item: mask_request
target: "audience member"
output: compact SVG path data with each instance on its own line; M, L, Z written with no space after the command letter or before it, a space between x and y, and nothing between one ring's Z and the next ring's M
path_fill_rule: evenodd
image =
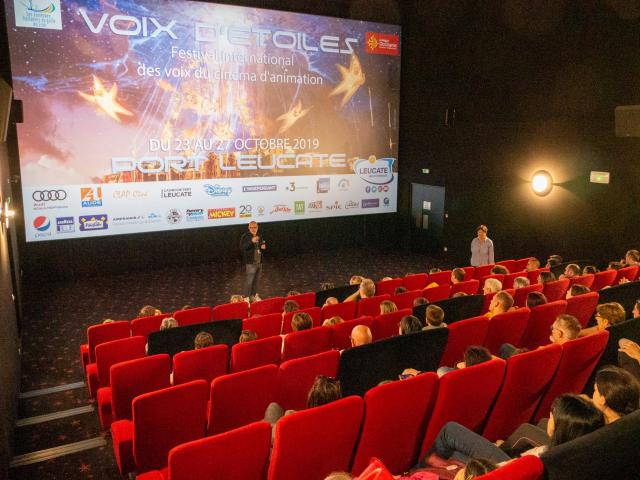
M514 279L513 286L514 289L522 288L526 287L530 285L530 280L525 276L519 276Z
M597 267L593 265L588 265L584 267L582 271L582 275L593 274L598 273L598 271L599 271Z
M576 339L580 333L581 329L581 324L575 316L567 314L559 314L551 327L551 334L549 338L551 343L559 344L563 344L568 341Z
M617 261L610 261L608 265L607 270L620 270L624 266L621 262Z
M299 310L299 305L296 301L292 300L288 300L284 302L283 307L283 317L288 313L294 312Z
M357 347L363 345L370 344L372 341L372 333L369 327L365 325L358 325L353 328L350 337L352 347Z
M398 311L398 309L396 305L393 301L389 300L385 300L381 302L379 306L380 310L380 315L396 312Z
M469 460L465 467L459 470L453 480L472 480L478 477L480 477L498 468L496 464L488 460L479 458Z
M214 341L213 337L210 333L202 331L197 334L195 338L195 350L208 347L214 345Z
M430 329L447 327L447 325L444 321L445 314L442 308L436 305L429 305L426 310L425 321L426 319L426 325L422 330L428 330Z
M339 302L337 298L335 297L328 297L323 305L324 306L338 304Z
M332 317L324 320L322 326L326 327L330 327L339 324L344 323L344 320L339 316L334 316Z
M445 366L438 368L437 373L440 378L451 371L473 366L490 360L494 358L489 351L489 350L482 346L477 346L471 345L465 351L463 361L457 363L455 367L449 367Z
M619 339L619 347L618 362L620 366L634 375L634 377L640 381L640 345L632 340L625 338Z
M363 298L370 298L375 296L375 284L372 279L364 278L361 282L357 291L345 299L344 302L356 301Z
M538 277L538 281L537 283L545 284L556 280L555 276L552 272L548 271L543 271L539 273Z
M192 308L192 306L188 304L183 306L182 307L180 310L187 310Z
M176 319L172 317L167 317L162 320L162 321L160 325L160 330L166 330L166 329L178 327L179 325Z
M590 292L590 289L584 285L578 284L573 284L567 291L566 295L566 299L572 298L572 297L585 294Z
M430 274L439 273L443 271L439 268L437 267L433 267L428 270L429 275Z
M606 424L614 422L623 416L631 413L639 408L640 396L640 384L636 378L624 369L614 366L606 366L598 371L596 375L593 395L592 400L594 404L604 415Z
M396 287L394 291L394 295L396 295L407 292L407 290L405 287L401 286L397 287Z
M450 280L452 284L460 283L460 282L464 281L465 277L465 270L461 268L454 268L452 271Z
M138 317L148 317L157 315L161 315L162 313L160 310L150 305L144 305L140 310L138 314Z
M229 302L230 303L240 303L245 301L245 299L242 295L234 294L235 295L231 295Z
M358 275L354 275L350 278L349 283L351 285L360 285L364 279L364 277Z
M335 284L332 282L322 282L320 285L320 290L325 291L325 290L329 290L335 288Z
M597 325L593 327L586 328L581 331L579 336L582 337L593 334L606 329L610 326L624 322L626 318L626 314L623 306L617 302L610 302L608 303L600 304L596 306L596 312L595 317Z
M546 267L550 268L558 265L562 263L563 261L562 257L559 255L551 255L547 260Z
M536 270L540 268L540 262L537 258L531 257L528 261L526 267L526 271L528 272Z
M537 306L548 303L546 296L541 292L534 292L536 291L527 293L526 303L526 307L531 309Z
M635 249L631 249L626 252L624 262L625 266L627 266L640 265L640 251L639 251Z
M487 278L483 286L483 294L487 295L487 294L499 292L502 288L502 284L498 279L494 278Z
M420 305L425 305L429 304L428 300L426 298L422 297L418 297L414 299L413 303L413 307L422 306Z
M639 299L635 301L632 313L633 318L639 318L640 316L640 299Z
M489 307L489 311L485 314L489 319L496 315L510 311L513 307L514 303L513 297L509 293L505 291L498 291L492 299Z
M581 275L581 270L578 264L568 264L565 268L564 273L558 278L563 279L568 279Z
M313 327L313 323L312 318L309 313L303 312L298 312L293 315L291 322L291 327L293 332L295 332L310 329Z
M105 319L102 321L102 325L103 324L113 323L115 321L112 319Z
M247 330L242 330L241 334L239 338L239 343L243 343L256 340L258 339L256 332L246 329Z
M290 290L286 295L287 297L300 295L300 292L296 290Z
M423 327L422 324L418 318L412 315L406 315L399 321L399 335L403 335L407 334L421 331Z
M500 274L507 275L510 273L509 271L505 266L501 265L496 265L492 268L491 273L492 274Z
M451 298L455 298L460 297L467 296L469 295L465 292L461 291L454 293Z

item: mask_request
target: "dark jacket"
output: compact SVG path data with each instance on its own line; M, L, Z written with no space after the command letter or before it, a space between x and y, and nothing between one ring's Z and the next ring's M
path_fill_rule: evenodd
M252 234L247 231L241 236L240 243L240 249L242 253L243 257L243 262L246 264L254 264L254 251L260 247L260 245L264 243L264 239L262 235L258 233L259 240L257 244L252 243ZM261 255L264 255L264 250L261 250Z

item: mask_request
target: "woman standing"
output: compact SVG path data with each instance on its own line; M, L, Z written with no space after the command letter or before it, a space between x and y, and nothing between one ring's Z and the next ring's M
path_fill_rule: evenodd
M472 240L471 245L471 257L470 264L475 267L492 264L494 264L494 249L492 240L487 237L488 228L484 225L480 225L477 229L477 237Z

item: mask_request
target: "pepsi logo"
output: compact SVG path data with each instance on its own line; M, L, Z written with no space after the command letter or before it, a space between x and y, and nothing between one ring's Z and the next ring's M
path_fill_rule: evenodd
M47 231L50 227L50 223L49 219L45 216L39 216L34 219L33 224L34 228L37 230L41 232Z

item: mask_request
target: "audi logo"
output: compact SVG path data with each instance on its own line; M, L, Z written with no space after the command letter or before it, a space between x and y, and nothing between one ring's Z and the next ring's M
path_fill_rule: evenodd
M39 191L33 191L32 197L34 201L43 201L64 200L67 198L67 192L64 190L45 190Z

